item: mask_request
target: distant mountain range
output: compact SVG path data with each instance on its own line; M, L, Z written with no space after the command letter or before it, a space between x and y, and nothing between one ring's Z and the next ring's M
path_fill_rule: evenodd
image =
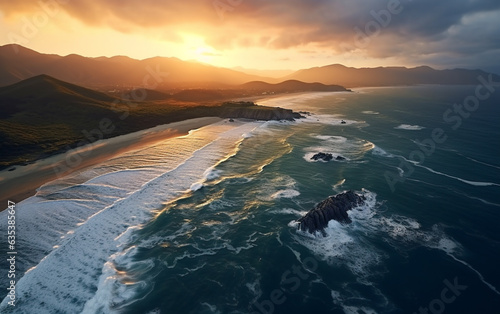
M267 78L199 63L185 61L175 58L156 57L143 60L138 60L123 56L90 58L73 54L66 56L61 56L50 54L42 54L18 45L6 45L0 47L0 86L6 86L37 75L45 74L70 83L91 87L101 86L118 87L153 87L157 88L163 86L188 84L188 86L197 86L202 87L208 83L227 84L231 85L244 83L257 80L263 80Z
M243 84L231 86L227 86L223 89L206 89L194 88L171 91L152 90L148 89L144 91L137 89L132 90L125 94L132 98L133 94L139 95L143 93L146 95L143 100L152 101L158 101L171 100L185 102L210 102L235 99L266 94L274 94L298 92L327 92L350 91L340 85L327 85L320 83L307 83L295 80L289 80L274 84L261 81L254 81Z
M101 90L140 87L163 90L170 89L204 88L215 89L235 89L238 85L249 83L248 88L259 87L266 83L274 84L289 80L294 80L309 83L321 83L327 85L338 85L347 87L412 85L419 84L477 84L477 76L489 74L481 70L454 69L450 70L437 70L424 66L412 68L398 67L354 68L337 64L300 70L277 79L209 65L191 61L183 61L176 58L156 57L142 60L138 60L123 56L90 58L77 55L62 56L50 54L42 54L24 47L10 44L0 47L0 86L6 86L37 75L46 74L64 81ZM500 81L500 76L493 74L493 81ZM283 86L267 86L272 90Z
M453 69L451 70L436 70L427 66L422 66L413 68L399 67L356 68L348 67L337 64L300 70L283 78L298 80L305 82L320 82L326 84L338 84L348 87L379 86L395 86L406 85L429 84L456 85L478 84L477 78L481 75L485 76L489 74L481 70ZM493 74L493 81L499 81L500 76Z
M306 91L346 91L347 89L342 86L333 84L327 85L322 83L314 82L309 83L300 81L298 80L290 79L288 80L274 84L261 81L254 81L239 85L234 89L238 89L250 91L258 91L263 92L282 93L299 92Z

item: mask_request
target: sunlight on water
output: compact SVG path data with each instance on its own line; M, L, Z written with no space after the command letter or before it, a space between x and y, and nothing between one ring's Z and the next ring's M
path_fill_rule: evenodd
M421 95L429 95L426 103L413 101L398 88L400 100L383 101L391 92L391 88L370 90L363 93L317 94L268 99L265 103L312 112L308 118L298 122L222 122L119 156L97 166L47 184L40 188L36 196L20 204L19 219L20 238L24 249L21 266L31 270L18 282L20 309L55 309L61 312L144 313L205 313L256 312L277 288L286 300L276 308L276 313L310 312L357 313L412 313L438 296L445 281L458 277L460 282L469 287L453 305L468 310L498 296L500 282L494 274L499 260L495 248L500 241L497 230L500 167L490 144L479 139L500 136L498 130L480 129L485 120L497 117L498 109L492 106L468 121L477 133L458 130L420 165L411 159L410 154L433 128L430 124L442 115L442 102L430 87L407 87L409 93L417 89ZM352 224L329 223L324 233L311 234L297 230L297 220L326 197L351 189L366 197L365 204L349 211ZM310 158L320 151L345 158L317 163ZM383 175L392 171L398 180L394 193ZM436 127L447 128L446 124L436 122ZM465 92L457 87L455 93Z

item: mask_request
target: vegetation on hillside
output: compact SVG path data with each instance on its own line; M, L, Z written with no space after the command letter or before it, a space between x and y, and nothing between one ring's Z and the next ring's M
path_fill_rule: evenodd
M80 146L100 139L113 137L153 127L159 125L194 118L210 116L228 118L243 118L267 120L276 119L285 119L290 120L301 116L291 111L279 108L258 106L251 102L219 102L211 101L199 103L184 101L135 101L128 96L123 98L113 96L58 80L46 75L40 75L0 89L0 137L1 145L0 168L26 163Z

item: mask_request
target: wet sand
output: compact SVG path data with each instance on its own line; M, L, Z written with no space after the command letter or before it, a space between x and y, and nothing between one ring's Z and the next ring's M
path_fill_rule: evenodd
M8 200L18 203L23 200L36 194L36 190L44 184L74 172L83 170L91 166L98 164L118 155L145 147L169 138L185 135L190 131L223 120L215 117L204 117L166 124L149 129L98 141L62 154L52 156L25 166L16 166L13 171L4 170L0 172L0 211L6 209Z

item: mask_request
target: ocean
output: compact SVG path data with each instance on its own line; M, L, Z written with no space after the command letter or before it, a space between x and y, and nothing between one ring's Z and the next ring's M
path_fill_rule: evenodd
M224 121L191 131L188 135L163 141L153 146L124 154L93 167L46 184L32 197L16 205L18 278L27 271L16 284L16 307L8 306L6 297L0 307L2 313L423 313L498 313L500 306L500 126L500 87L483 88L479 94L477 86L414 86L357 89L353 92L294 94L261 100L261 104L308 112L307 118L294 122ZM350 190L366 197L365 204L350 211L351 224L329 223L325 236L298 231L296 220L326 197ZM346 158L327 162L310 160L319 151ZM0 229L6 230L7 212L0 213ZM8 286L6 272L2 271L1 286ZM2 257L2 270L8 269Z

